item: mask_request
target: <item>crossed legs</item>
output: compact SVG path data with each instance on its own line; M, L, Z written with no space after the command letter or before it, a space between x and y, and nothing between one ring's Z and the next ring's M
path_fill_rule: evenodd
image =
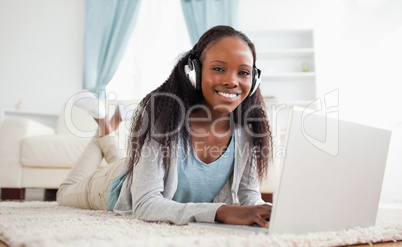
M116 135L109 135L116 130L123 119L122 116L128 115L122 115L121 108L118 106L113 116L109 121L106 115L101 113L101 107L99 101L91 94L88 92L84 94L86 102L78 101L76 105L88 111L89 114L92 115L99 126L98 134L94 136L70 172L65 180L60 186L57 195L57 200L60 205L91 209L99 209L106 210L106 203L107 191L110 184L115 177L125 169L125 151L118 149L118 141ZM99 169L99 167L104 157L108 164L105 168ZM93 110L95 104L98 104L99 109Z

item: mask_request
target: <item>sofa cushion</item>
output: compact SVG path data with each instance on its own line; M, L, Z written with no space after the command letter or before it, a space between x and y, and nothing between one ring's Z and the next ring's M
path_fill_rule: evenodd
M21 164L25 167L54 168L69 168L73 167L75 163L80 156L91 139L92 138L83 138L70 135L47 135L43 136L36 136L24 139L22 142L21 153Z

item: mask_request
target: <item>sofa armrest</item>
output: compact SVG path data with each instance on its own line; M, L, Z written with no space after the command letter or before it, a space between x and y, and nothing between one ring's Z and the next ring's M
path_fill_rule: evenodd
M21 186L22 167L20 162L21 152L21 141L28 137L42 135L51 135L55 134L55 130L49 127L32 120L24 118L7 118L0 124L0 187L7 188L20 188Z

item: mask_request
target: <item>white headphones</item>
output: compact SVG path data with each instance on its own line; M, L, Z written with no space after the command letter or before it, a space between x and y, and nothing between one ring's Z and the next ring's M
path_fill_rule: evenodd
M196 58L192 58L192 56L193 52L190 52L187 65L184 66L184 70L187 77L196 90L201 90L201 65L200 61ZM253 95L260 85L261 83L261 70L254 66L253 68L252 75L252 86L249 93L247 97L249 97Z

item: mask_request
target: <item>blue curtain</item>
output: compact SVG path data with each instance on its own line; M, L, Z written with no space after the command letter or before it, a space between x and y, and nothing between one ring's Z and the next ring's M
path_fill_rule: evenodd
M112 78L117 69L131 35L134 29L135 23L137 18L141 0L86 0L86 14L84 56L84 89L100 94L99 97L104 96L106 86Z
M236 28L237 24L238 12L238 0L181 0L182 7L187 26L192 44L194 45L205 31L214 26L219 25L228 25Z

